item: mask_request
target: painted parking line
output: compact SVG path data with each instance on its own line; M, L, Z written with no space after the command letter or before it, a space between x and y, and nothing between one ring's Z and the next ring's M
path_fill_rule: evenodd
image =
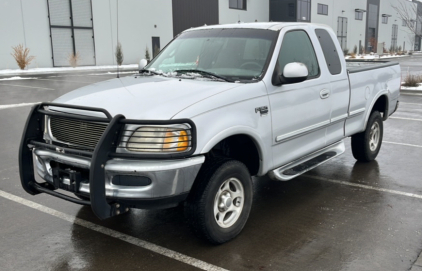
M106 235L137 246L181 262L200 269L208 271L227 271L225 269L188 256L166 248L154 244L137 238L111 229L99 225L56 210L31 201L0 190L0 196L4 198L50 215L69 222L89 229Z
M418 194L410 193L394 190L376 187L368 185L361 184L344 181L336 180L323 177L309 175L307 174L302 176L312 179L329 182L333 183L338 184L354 187L381 192L384 192L399 195L413 198L422 199L422 195Z
M12 104L4 105L0 105L0 110L5 109L18 107L31 106L39 103L40 102L36 102L34 103L28 103Z
M412 147L422 148L422 146L421 145L417 145L402 143L395 142L385 141L381 141L384 143L398 145L400 145Z
M414 103L400 102L400 106L402 104L413 105L417 105L422 106L422 103Z
M8 84L0 83L0 87L2 85L8 86L19 87L29 88L38 89L51 90L55 90L51 88L36 87L30 86L20 85ZM39 80L41 79L36 79Z
M411 96L422 96L422 94L416 93L405 92L401 92L400 95Z
M422 121L422 119L407 118L395 117L389 117L389 119L394 119L405 120L418 121Z

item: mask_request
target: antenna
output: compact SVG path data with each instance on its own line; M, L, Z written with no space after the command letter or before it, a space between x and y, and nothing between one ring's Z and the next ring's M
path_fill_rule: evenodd
M118 10L119 6L119 0L116 1L117 7L117 40L116 49L119 45L119 14ZM119 75L119 64L116 60L117 70L117 78L121 77Z

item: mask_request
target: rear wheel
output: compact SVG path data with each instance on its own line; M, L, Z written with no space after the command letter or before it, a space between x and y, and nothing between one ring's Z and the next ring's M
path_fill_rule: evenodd
M380 150L382 142L383 134L383 124L381 116L378 111L373 111L370 116L367 125L366 130L363 132L352 136L352 151L353 155L358 161L367 162L374 160L377 156Z
M196 235L209 241L214 244L222 244L234 238L240 233L247 221L252 204L253 194L253 190L251 178L248 170L244 164L236 160L224 159L206 161L201 170L187 200L185 209L188 221Z

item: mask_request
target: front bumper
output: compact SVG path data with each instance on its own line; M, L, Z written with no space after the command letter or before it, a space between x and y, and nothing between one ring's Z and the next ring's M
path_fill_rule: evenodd
M189 119L158 121L130 120L121 115L112 116L104 109L47 103L42 103L33 107L26 123L19 150L19 168L22 187L30 194L46 193L79 204L90 205L97 217L104 219L124 212L130 208L158 208L157 204L164 206L171 206L185 199L201 166L205 159L203 156L191 157L196 148L196 128L194 123ZM148 155L125 153L120 153L116 151L126 125L170 125L188 123L190 127L192 138L189 152L162 155L154 154ZM45 130L44 123L46 116L54 116L62 118L107 123L106 128L93 151L70 148L54 142L45 142L43 136ZM82 111L93 111L104 114L106 118L94 117L77 114L67 114L44 109L51 106L74 109ZM90 200L80 200L54 190L63 189L85 197ZM47 182L38 183L35 178L35 171ZM141 178L142 182L135 182Z
M105 173L105 185L106 197L111 199L127 199L133 201L151 200L156 199L177 196L189 192L196 176L201 166L205 159L203 155L195 157L175 160L140 160L112 159L106 162L104 169ZM91 159L59 153L53 151L34 148L33 152L37 174L52 185L55 185L52 162L58 163L82 170L89 170L91 166ZM138 176L150 180L147 185L120 185L113 183L113 179L119 176ZM75 187L75 193L89 196L90 192L90 185L89 180L82 180L78 186L79 187ZM65 177L60 180L65 186L69 186L71 182L70 178Z

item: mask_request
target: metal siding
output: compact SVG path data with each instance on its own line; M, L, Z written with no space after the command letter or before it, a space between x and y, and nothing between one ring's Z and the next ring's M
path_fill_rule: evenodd
M176 36L181 32L192 27L196 27L201 26L205 24L210 25L219 24L218 0L172 0L172 4L173 8L172 12L173 16L173 35Z

